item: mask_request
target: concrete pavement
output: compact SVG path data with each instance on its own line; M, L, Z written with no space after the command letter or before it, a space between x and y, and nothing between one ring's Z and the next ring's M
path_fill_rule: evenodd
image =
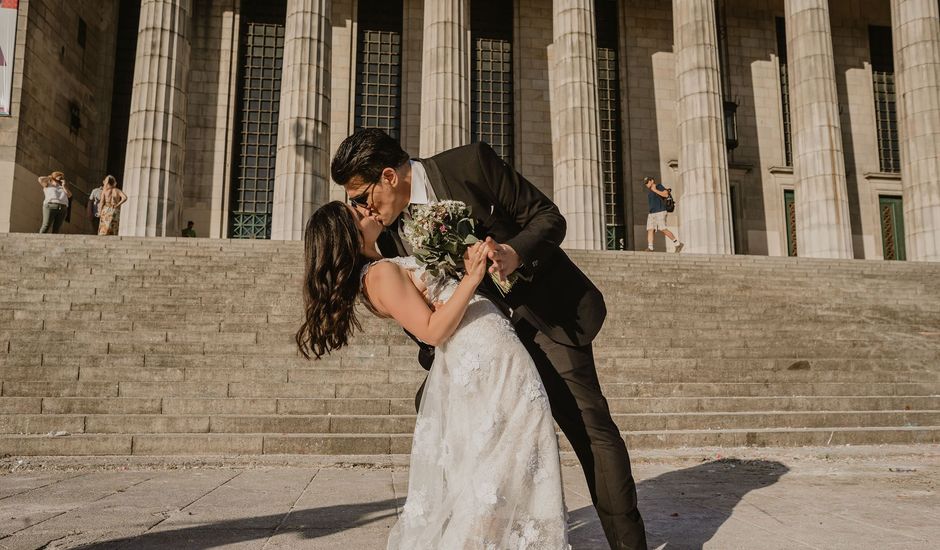
M343 457L168 458L7 458L0 463L0 549L256 549L381 549L408 487L406 457L377 457L378 464L345 462ZM640 501L653 549L923 549L940 547L940 446L923 445L907 447L862 447L799 449L685 450L638 453L634 458ZM607 548L578 466L566 455L564 474L572 548L585 550Z

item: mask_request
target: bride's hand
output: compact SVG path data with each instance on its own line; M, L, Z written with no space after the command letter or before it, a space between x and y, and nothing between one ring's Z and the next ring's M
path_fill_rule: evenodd
M488 248L482 243L477 243L468 248L464 256L465 278L469 277L477 286L482 280L486 273Z

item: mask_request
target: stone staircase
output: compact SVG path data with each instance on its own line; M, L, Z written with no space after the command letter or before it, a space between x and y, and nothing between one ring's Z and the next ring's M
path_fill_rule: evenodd
M0 455L386 454L408 453L414 418L413 395L424 374L415 363L415 347L394 324L362 314L365 330L348 349L316 363L299 358L292 340L300 315L301 244L288 242L118 238L9 234L0 236ZM611 314L595 346L600 378L619 426L632 449L717 446L786 446L940 442L940 264L652 254L574 252L572 256L604 291Z

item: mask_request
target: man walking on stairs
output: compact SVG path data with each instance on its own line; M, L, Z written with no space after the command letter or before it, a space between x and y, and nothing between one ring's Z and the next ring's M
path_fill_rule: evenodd
M668 230L667 225L667 219L668 209L666 203L666 199L670 197L671 190L667 190L663 185L656 182L654 178L647 176L644 180L644 186L647 188L649 212L647 223L647 236L648 246L646 252L654 252L654 236L656 231L660 231L674 243L674 253L680 253L684 246L673 233Z

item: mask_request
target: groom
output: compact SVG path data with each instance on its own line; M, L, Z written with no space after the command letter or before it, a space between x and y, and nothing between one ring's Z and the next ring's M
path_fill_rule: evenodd
M559 247L566 233L566 223L555 204L498 157L488 144L478 143L449 150L427 159L410 159L395 140L378 129L363 129L342 141L331 164L332 179L344 187L350 203L364 212L373 212L388 229L378 244L387 257L407 254L399 230L409 205L456 199L468 205L481 233L489 237L491 270L504 277L516 272L518 281L504 299L488 281L480 288L509 314L517 333L536 363L550 402L553 416L571 443L583 467L593 501L612 549L646 550L645 526L637 507L636 489L626 447L614 422L598 381L591 344L607 314L602 294ZM428 370L433 359L433 348L422 347L418 361Z

